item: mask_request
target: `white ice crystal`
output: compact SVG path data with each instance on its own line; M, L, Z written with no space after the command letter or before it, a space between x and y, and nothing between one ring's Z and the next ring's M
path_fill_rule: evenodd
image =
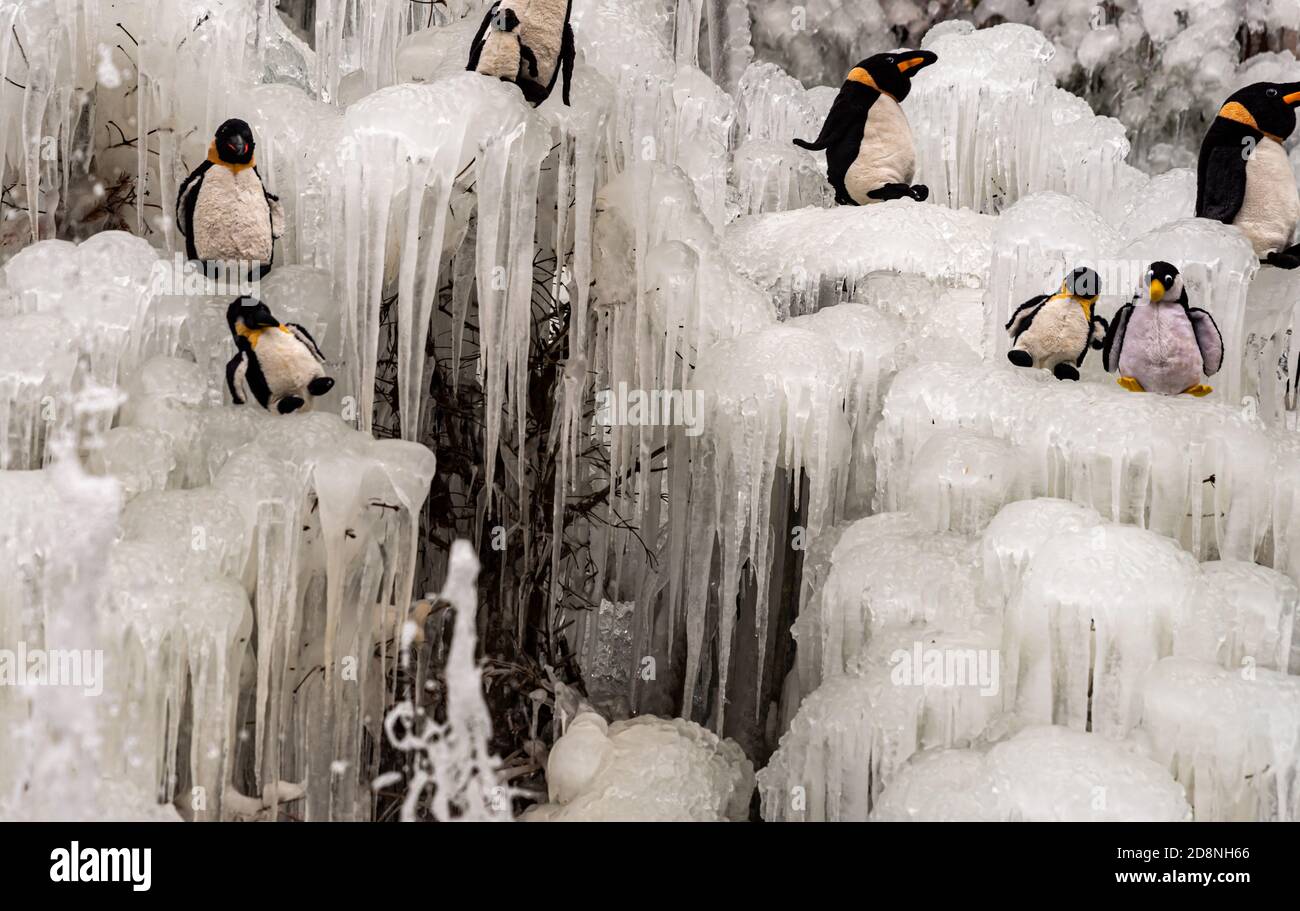
M555 742L548 765L552 802L535 807L522 818L528 821L746 821L755 780L752 765L738 746L689 721L643 716L607 725L598 715L582 714L572 721L567 732Z

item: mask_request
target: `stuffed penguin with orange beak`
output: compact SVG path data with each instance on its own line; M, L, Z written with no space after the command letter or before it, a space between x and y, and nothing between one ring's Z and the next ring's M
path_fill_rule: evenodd
M284 214L280 199L265 188L255 163L255 142L250 126L243 120L229 119L219 127L209 148L207 158L188 176L179 189L176 205L176 223L186 242L187 258L206 264L241 264L242 269L260 277L270 271L273 261L274 241L284 233Z
M1203 140L1198 161L1198 187L1196 215L1236 226L1247 238L1262 261L1288 270L1300 266L1300 245L1291 245L1300 214L1300 202L1295 177L1283 143L1296 128L1296 106L1300 104L1300 83L1255 83L1236 92L1225 102Z
M923 201L929 196L928 187L911 185L915 170L915 151L910 126L899 104L908 96L914 74L937 61L937 54L920 50L902 50L868 57L850 71L815 142L794 139L795 144L811 151L826 150L828 179L836 192L836 202L843 205L863 205L905 197Z

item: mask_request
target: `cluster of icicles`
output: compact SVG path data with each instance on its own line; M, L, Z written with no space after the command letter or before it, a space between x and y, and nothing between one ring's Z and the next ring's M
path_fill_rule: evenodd
M1103 802L1115 816L1293 818L1294 741L1286 576L1300 577L1300 445L1289 430L1295 393L1275 364L1295 362L1293 277L1259 268L1232 230L1190 219L1195 182L1182 170L1150 177L1126 166L1123 131L1050 82L1050 45L1029 28L944 26L926 40L948 65L926 70L906 104L931 202L830 209L820 161L788 142L815 133L835 90L805 89L770 63L745 66L745 47L711 41L712 78L701 69L702 3L574 1L580 58L571 107L528 108L513 89L462 71L480 8L454 5L428 28L402 2L375 3L361 30L341 27L356 3L318 4L315 52L289 34L267 2L214 2L197 28L184 11L93 0L23 0L8 14L26 53L22 105L0 94L5 167L69 200L76 185L74 136L102 136L128 121L158 144L91 141L100 166L118 157L142 188L132 229L152 241L92 240L73 250L46 239L13 262L0 312L31 363L0 375L4 472L34 500L93 498L86 479L52 461L57 438L67 436L128 501L75 558L108 567L124 652L149 742L125 744L114 780L210 794L207 812L265 812L301 789L309 819L365 816L363 741L378 737L387 678L412 601L417 519L434 461L421 447L430 332L460 340L475 325L486 408L486 486L494 485L497 447L523 435L535 262L554 261L554 295L569 306L568 352L558 425L557 529L567 495L607 491L599 518L581 531L595 566L559 583L636 607L614 631L593 610L572 612L579 660L597 666L612 634L630 642L613 697L628 711L668 703L757 750L786 736L763 780L765 814L773 818L863 817L885 802L891 780L905 794L943 794L943 781L979 782L972 814L1031 819L1056 797L1053 759L1150 785ZM263 297L324 336L351 413L273 421L220 406L221 300L175 299L136 287L177 239L161 208L217 123L235 113L253 124L263 179L287 201L289 231ZM1215 314L1229 347L1221 384L1205 401L1129 396L1091 379L1069 386L999 367L1000 328L1011 308L1082 262L1098 265L1109 303L1132 291L1125 264L1157 257L1178 261L1199 304ZM880 688L896 644L920 631L951 648L999 649L1006 661L998 696ZM1084 538L1034 537L1023 579L993 595L977 538L1020 500L1051 516L1041 496L1067 500L1089 520ZM402 443L370 439L384 302L393 299ZM37 582L6 594L1 620L37 634L75 589ZM1125 620L1133 547L1183 574L1184 584ZM1080 548L1092 550L1114 598L1052 588L1052 571ZM656 420L592 422L591 400L599 393L662 393ZM68 558L19 511L5 540L53 574ZM1273 707L1237 714L1244 746L1183 712L1212 701ZM797 674L771 664L789 591L797 592ZM26 703L6 710L35 720L32 745L59 739L41 725L77 726L79 717ZM1048 790L1005 799L1000 777L1037 765ZM121 22L139 55L91 68L90 45L117 46ZM54 776L31 752L0 770L0 782ZM111 332L68 331L98 319L88 300L111 306ZM1187 633L1202 613L1224 631L1212 644ZM599 478L578 460L593 441L609 461ZM249 798L228 785L241 763L261 790ZM916 749L957 747L932 763L903 766ZM1221 578L1259 568L1248 598ZM224 609L198 615L187 607L196 590ZM53 159L32 154L34 135L56 136ZM930 569L880 587L879 578L907 565ZM636 672L647 655L672 670L653 679ZM1094 668L1114 673L1089 694L1080 686ZM0 32L0 62L18 59L9 31ZM434 736L422 774L441 780ZM25 193L34 216L57 200ZM51 232L33 216L31 238Z

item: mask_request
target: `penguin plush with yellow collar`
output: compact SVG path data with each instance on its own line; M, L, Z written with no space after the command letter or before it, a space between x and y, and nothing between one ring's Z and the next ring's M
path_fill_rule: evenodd
M1196 215L1233 225L1243 232L1263 262L1290 270L1300 266L1300 246L1291 243L1300 215L1300 202L1293 170L1282 144L1296 128L1296 106L1300 104L1300 83L1255 83L1236 92L1225 102L1204 138L1199 155Z
M303 409L311 399L324 395L334 387L334 380L325 373L323 355L314 339L304 327L293 323L281 323L261 301L245 296L235 300L228 306L227 319L237 350L226 369L227 384L235 404L243 405L250 394L268 411L286 414Z
M177 225L185 238L187 257L204 265L238 263L246 267L240 272L264 275L270 270L273 260L274 240L283 234L283 209L278 197L267 191L257 170L254 158L255 143L250 127L242 120L230 119L218 128L205 160L183 182L178 193L176 208Z
M1079 370L1090 348L1101 349L1108 327L1106 321L1094 312L1094 308L1100 293L1100 278L1094 270L1084 267L1074 269L1065 279L1056 294L1038 296L1020 305L1005 326L1014 341L1007 358L1017 367L1049 369L1058 379L1077 381L1080 377Z
M811 142L795 139L795 144L810 151L826 151L828 179L835 191L837 204L860 205L904 197L924 201L929 193L927 186L911 184L915 170L915 151L910 127L900 105L910 92L911 80L920 70L936 62L938 56L929 51L903 50L866 58L850 71L826 118L818 138Z

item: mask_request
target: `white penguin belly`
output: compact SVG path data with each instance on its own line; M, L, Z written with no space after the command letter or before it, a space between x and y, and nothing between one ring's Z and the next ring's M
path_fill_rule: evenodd
M1035 366L1050 369L1060 363L1073 363L1084 350L1088 340L1089 321L1078 301L1063 297L1050 300L1042 306L1027 329L1019 336L1015 347L1027 351L1034 359Z
M503 32L490 27L481 54L477 71L482 74L512 81L519 77L521 56L519 35L513 33Z
M520 39L522 45L528 47L536 57L538 72L535 79L529 74L525 74L527 78L543 86L549 85L557 67L564 34L564 27L570 0L528 0L527 4L516 1L513 5L521 20Z
M884 185L894 183L911 184L915 170L915 154L911 130L905 115L896 101L888 95L882 95L871 106L864 128L858 155L847 171L844 179L845 189L860 206L879 201L868 196L870 192Z
M1264 138L1257 146L1246 167L1246 186L1242 206L1233 222L1250 240L1256 254L1262 258L1270 252L1288 248L1297 222L1300 218L1300 204L1294 174L1284 148L1270 138Z
M236 172L221 165L214 165L204 174L195 204L193 220L194 244L199 258L205 260L246 260L266 263L271 260L273 244L270 207L260 180L252 167L244 168Z
M297 394L306 397L305 389L312 380L324 375L323 367L310 352L292 333L276 328L263 330L253 350L274 399L290 394Z

